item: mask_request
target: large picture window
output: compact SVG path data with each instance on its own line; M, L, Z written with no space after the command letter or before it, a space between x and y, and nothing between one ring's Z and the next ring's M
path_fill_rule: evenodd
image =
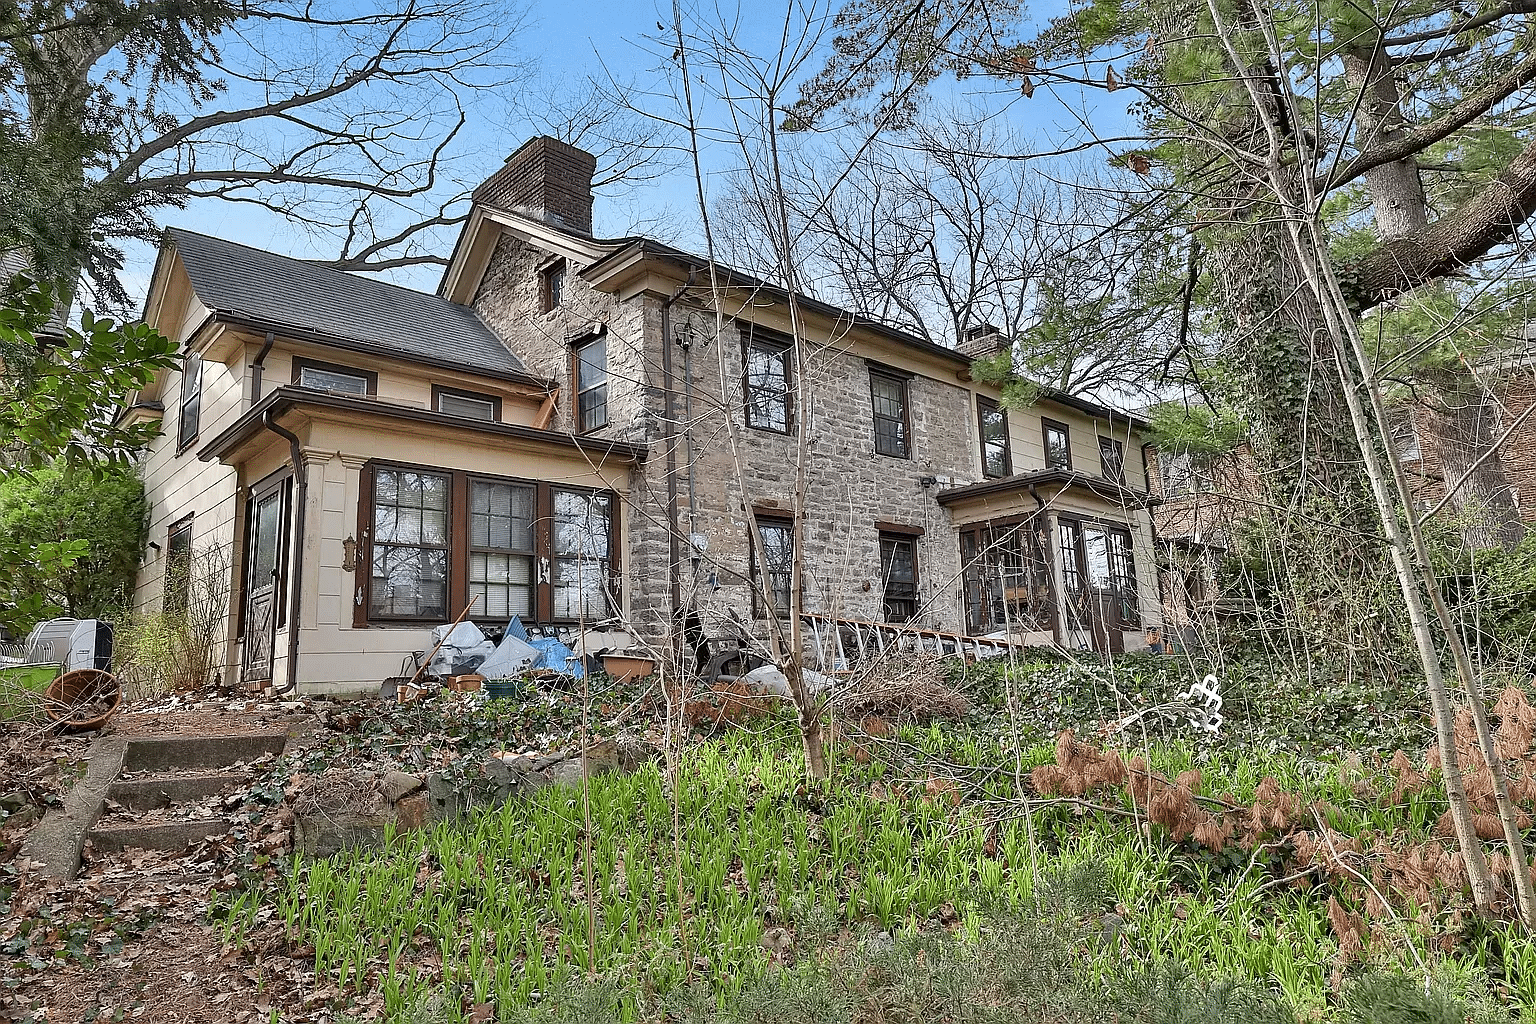
M908 412L908 382L905 377L877 370L870 370L870 380L875 448L878 454L901 458L910 458L910 424Z
M449 479L446 475L380 468L375 473L374 486L370 615L377 618L442 620L447 614L449 539Z
M513 615L532 622L568 622L607 619L615 606L615 500L610 492L558 487L547 483L487 477L466 472L379 463L367 467L359 527L371 547L368 590L354 617L355 624L450 621L473 600L470 619L503 625Z
M746 422L749 427L786 433L790 433L793 343L791 338L749 324L744 330L744 381Z
M606 618L609 603L612 509L610 496L604 493L554 490L552 538L554 618L559 619Z

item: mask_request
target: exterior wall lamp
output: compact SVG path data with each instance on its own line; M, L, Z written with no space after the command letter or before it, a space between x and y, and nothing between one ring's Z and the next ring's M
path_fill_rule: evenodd
M344 550L344 558L341 566L344 572L351 573L357 569L357 542L354 537L349 536L342 542Z

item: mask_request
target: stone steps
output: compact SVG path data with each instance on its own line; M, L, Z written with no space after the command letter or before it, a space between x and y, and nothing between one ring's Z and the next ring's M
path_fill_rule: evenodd
M219 818L161 822L152 824L123 824L92 829L86 836L96 853L114 853L133 848L149 850L178 851L212 837L227 834L234 823L223 817Z
M98 853L114 853L133 848L176 851L228 832L234 824L225 816L185 819L161 813L166 809L238 791L249 782L250 772L231 769L283 751L287 740L286 733L256 732L224 736L166 735L104 737L93 744L85 778L28 836L21 851L55 878L72 878L78 870L85 841ZM101 824L100 819L108 799L140 817L138 821L120 814Z
M231 791L249 781L251 775L241 772L209 772L195 774L159 773L131 779L117 779L108 789L107 797L129 811L147 811L204 799Z
M253 761L267 754L280 755L288 739L283 733L252 733L224 736L188 736L180 735L131 737L128 741L121 770L131 772L146 771L167 772L200 769L218 769Z

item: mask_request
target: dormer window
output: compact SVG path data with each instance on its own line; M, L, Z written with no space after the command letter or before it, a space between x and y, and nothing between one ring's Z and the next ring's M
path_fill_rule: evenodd
M346 366L327 363L295 357L293 364L293 383L302 387L342 394L364 396L376 394L377 386L377 374L372 372Z
M567 270L566 260L560 259L546 266L540 273L542 309L546 313L561 307L563 302L563 295Z

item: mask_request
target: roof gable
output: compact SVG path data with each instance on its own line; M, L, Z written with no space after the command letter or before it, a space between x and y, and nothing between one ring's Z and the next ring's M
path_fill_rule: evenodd
M527 370L472 309L437 296L179 228L168 228L165 234L179 256L198 298L219 317L323 340L332 339L383 354L438 364L447 363L490 375L527 377Z

